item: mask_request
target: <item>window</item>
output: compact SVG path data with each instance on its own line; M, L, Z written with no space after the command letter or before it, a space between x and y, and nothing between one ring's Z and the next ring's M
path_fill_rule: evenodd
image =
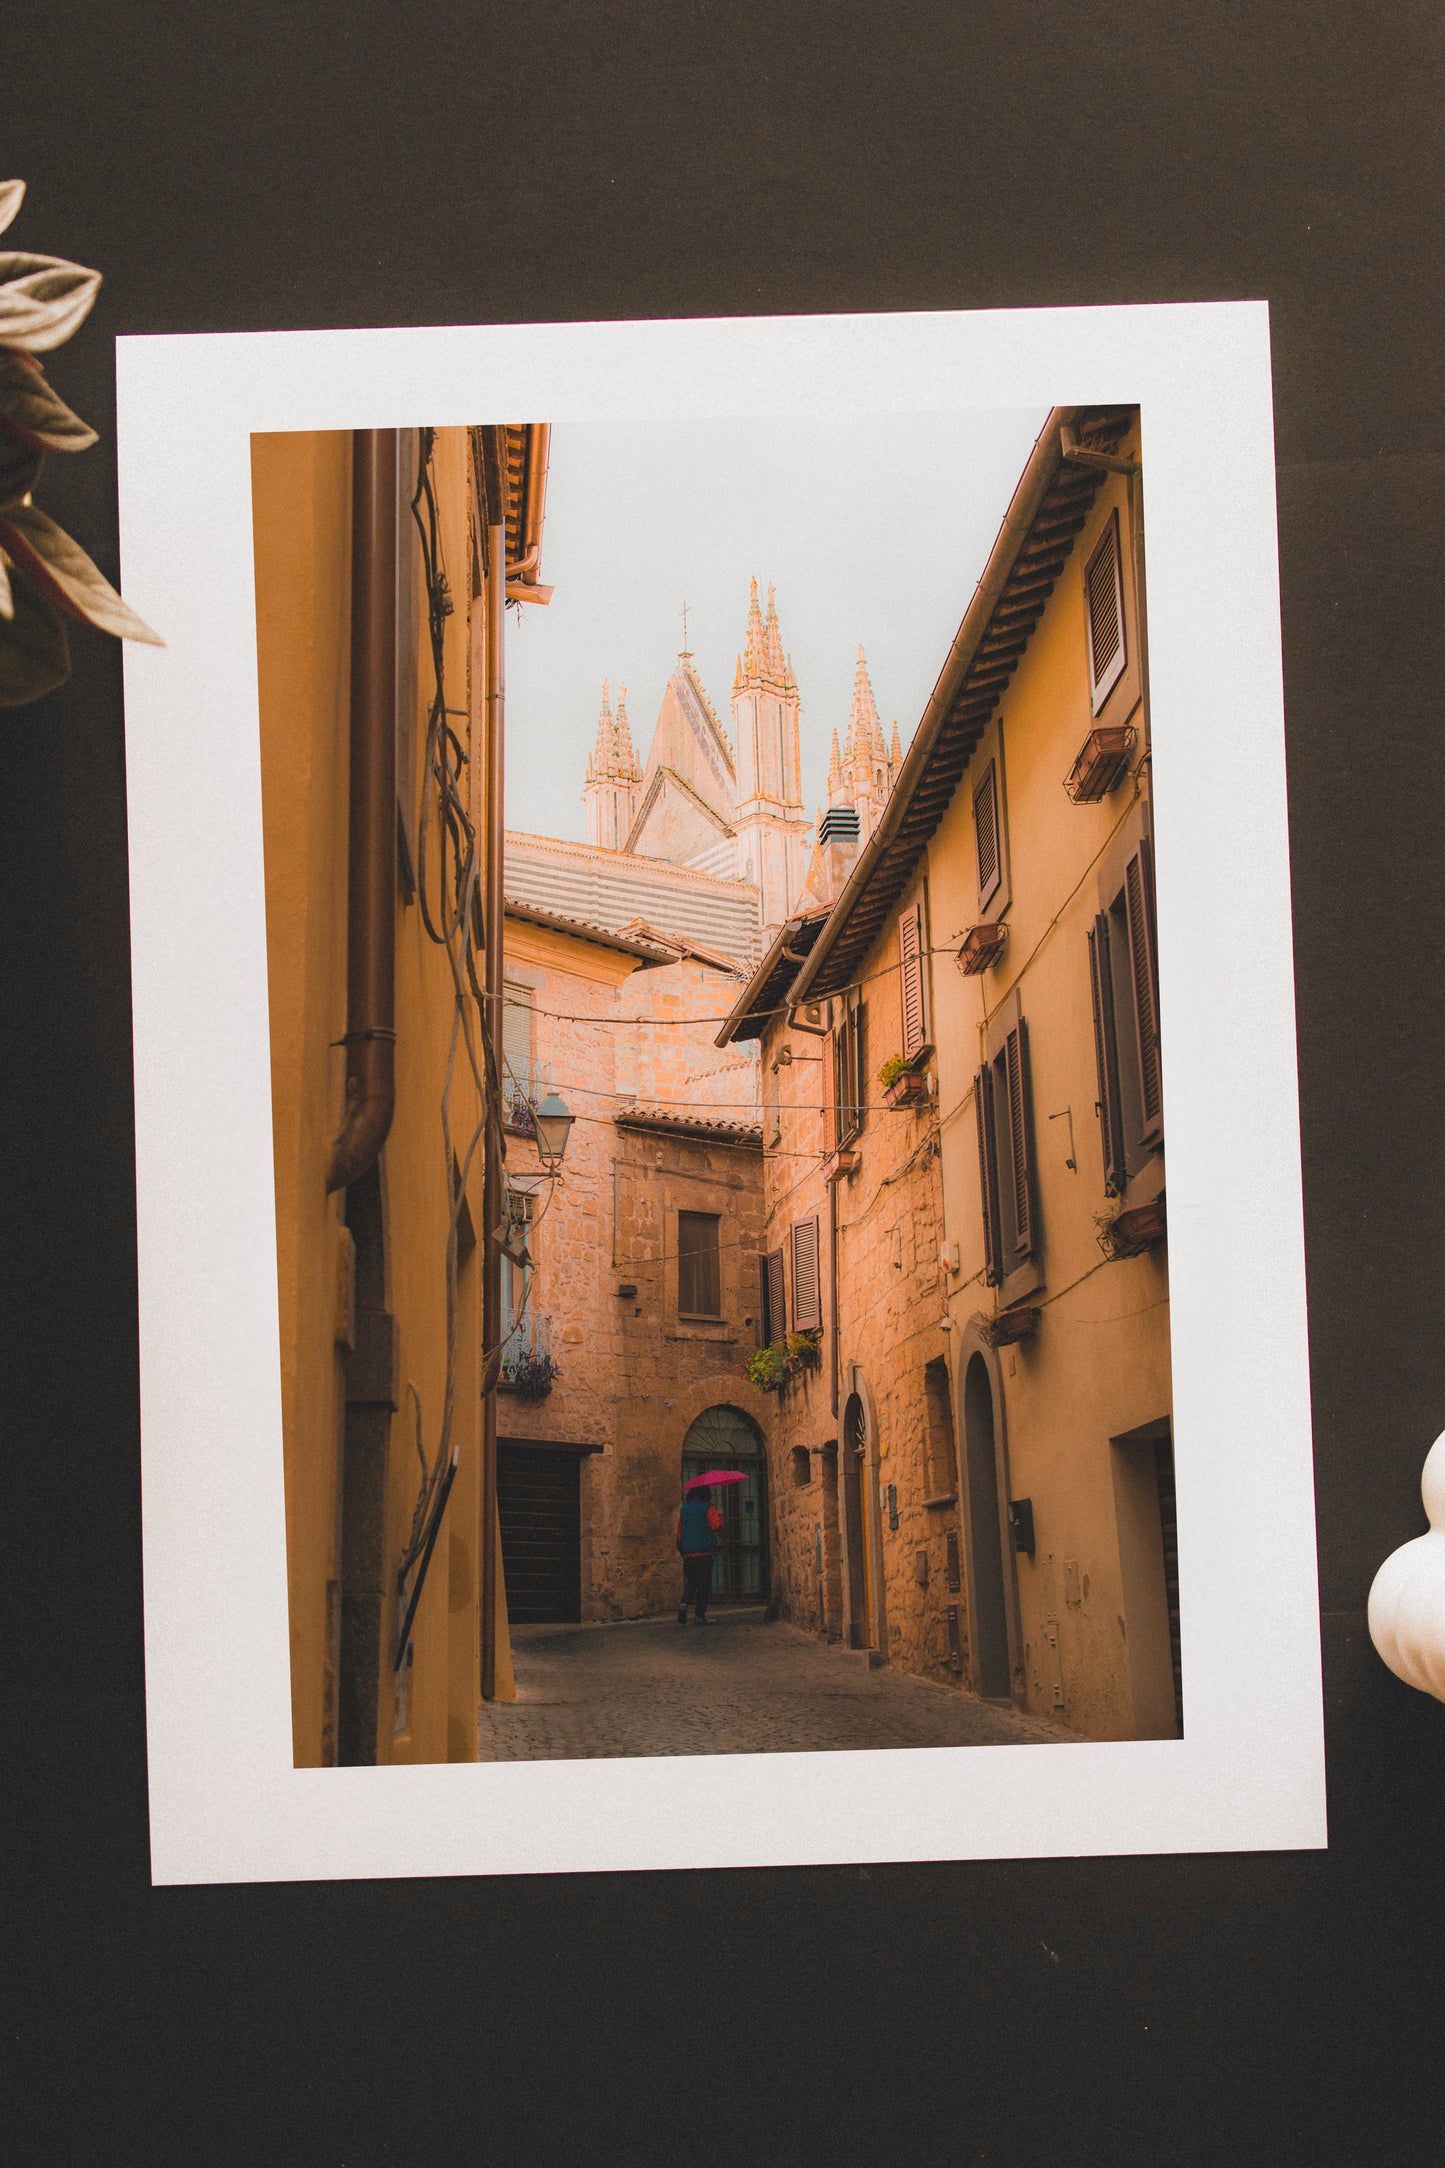
M1002 882L1002 844L997 762L990 759L973 792L974 829L976 846L979 908L984 910L998 895Z
M689 1212L678 1212L678 1310L681 1315L712 1318L721 1317L720 1285L719 1216Z
M1103 883L1105 908L1097 914L1088 938L1100 1118L1106 1192L1117 1197L1163 1142L1158 987L1152 859L1148 837L1136 837L1120 865Z
M1027 1028L1014 995L989 1033L987 1060L974 1078L987 1282L999 1286L1040 1248L1034 1171L1033 1130Z
M941 1496L956 1491L951 1387L947 1363L944 1358L934 1358L925 1365L926 1461L928 1489L933 1496Z
M1125 632L1118 517L1114 511L1085 569L1085 601L1089 651L1092 712L1098 715L1122 673L1126 663Z
M760 1256L760 1303L758 1342L761 1347L785 1338L787 1327L785 1288L784 1255L782 1248Z
M793 1285L794 1326L799 1332L821 1330L822 1320L819 1257L819 1220L814 1216L794 1224L791 1233Z
M866 1005L854 997L846 997L840 1005L840 1017L833 1034L832 1059L834 1145L841 1148L860 1131L867 1109L866 1060Z
M534 1135L532 1116L539 1093L536 1088L536 1070L533 1055L533 988L517 982L504 981L501 1058L504 1126L519 1135Z
M921 1052L927 1042L928 1032L924 954L923 911L921 902L913 905L899 917L900 991L902 1031L902 1049L905 1059L911 1060Z

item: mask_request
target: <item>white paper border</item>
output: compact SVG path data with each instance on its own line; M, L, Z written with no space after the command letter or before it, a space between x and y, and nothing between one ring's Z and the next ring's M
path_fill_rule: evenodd
M135 1035L147 1698L153 1878L168 1883L1316 1847L1326 1836L1299 1164L1267 311L1261 302L1007 312L132 338L118 341L120 508L126 595L169 644L125 655ZM1141 402L1145 445L1161 998L1168 1023L1170 1258L1186 1737L1182 1741L318 1770L292 1767L249 456L252 430L467 423L519 414L557 421ZM959 617L978 570L960 568Z

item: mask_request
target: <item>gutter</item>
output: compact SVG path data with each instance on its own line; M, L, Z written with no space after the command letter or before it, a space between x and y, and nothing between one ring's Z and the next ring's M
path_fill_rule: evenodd
M348 1187L374 1166L389 1133L395 1106L394 926L396 877L395 738L398 444L395 430L353 431L349 829L346 1105L327 1175L327 1193Z
M918 727L879 826L866 844L809 958L789 991L792 1005L804 1001L880 861L895 840L998 603L1063 459L1062 431L1073 430L1081 410L1073 406L1052 408L1012 497L987 562Z

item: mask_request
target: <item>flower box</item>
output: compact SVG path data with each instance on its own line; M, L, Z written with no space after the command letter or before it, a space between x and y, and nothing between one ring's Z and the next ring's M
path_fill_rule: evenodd
M1110 794L1127 770L1135 742L1135 731L1128 725L1098 726L1089 733L1064 784L1067 793L1075 804L1094 803Z
M884 1102L890 1108L902 1108L925 1104L928 1098L927 1077L925 1072L909 1069L900 1073L884 1089Z
M1008 938L1007 922L997 921L978 925L969 929L957 954L958 967L964 975L979 975L1000 960Z
M1038 1329L1042 1311L1037 1307L1025 1305L1015 1305L998 1313L985 1330L990 1345L996 1348L1015 1344L1033 1335Z
M823 1172L825 1183L832 1183L855 1172L860 1162L860 1155L857 1150L847 1147L835 1149L824 1161Z
M1165 1198L1162 1194L1148 1203L1123 1210L1099 1236L1099 1244L1107 1258L1118 1260L1141 1254L1164 1239L1167 1233Z

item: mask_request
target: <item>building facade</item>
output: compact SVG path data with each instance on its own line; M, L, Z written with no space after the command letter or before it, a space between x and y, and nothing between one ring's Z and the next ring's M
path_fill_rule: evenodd
M502 598L546 599L535 585L546 461L546 430L520 427L254 436L252 456L293 1740L298 1765L475 1759L484 1652L491 1645L490 1691L512 1693L501 1557L487 1498L484 1138L488 1115L479 991L487 969L481 896L490 861L484 778L499 773Z
M1138 411L1056 409L1040 437L931 701L871 834L858 818L822 841L809 885L815 908L784 930L736 1005L723 1036L757 1038L763 1053L766 1139L788 1133L790 1096L800 1146L820 1153L820 1176L771 1181L767 1242L775 1281L792 1269L796 1323L798 1217L816 1218L824 1295L813 1305L806 1234L802 1286L820 1323L819 1371L783 1383L774 1463L789 1613L931 1677L947 1677L1098 1738L1175 1736L1183 1711L1170 1383L1162 1082L1154 921L1140 442ZM790 1087L809 1038L822 1054L816 1099Z
M499 1498L510 1615L516 1623L664 1616L678 1604L679 1569L672 1534L685 1475L722 1464L748 1476L721 1494L728 1518L716 1580L721 1601L768 1599L766 1453L773 1408L743 1373L754 1330L755 1263L763 1218L755 1060L713 1045L717 1017L739 984L727 960L657 936L626 936L514 901L507 916L503 1091L514 1247L506 1265L499 1420ZM535 1145L535 1109L554 1090L576 1114L562 1168L550 1176Z

